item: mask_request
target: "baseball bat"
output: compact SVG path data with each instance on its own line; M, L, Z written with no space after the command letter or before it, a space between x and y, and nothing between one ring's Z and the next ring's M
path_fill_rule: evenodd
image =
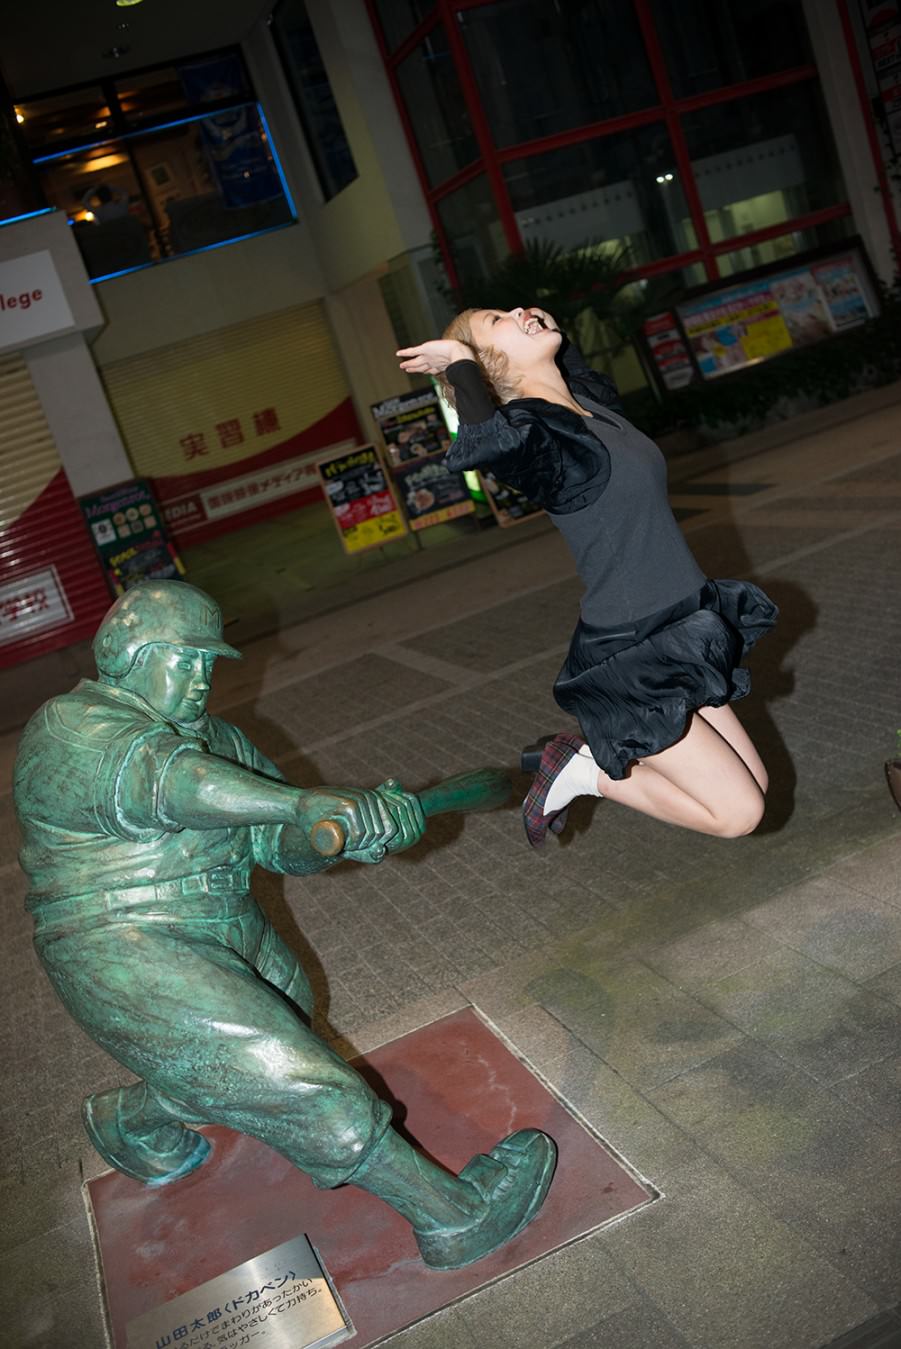
M418 798L426 817L449 812L487 810L502 806L510 797L512 785L506 774L495 769L480 769L456 775L423 790ZM345 824L338 820L324 819L313 825L310 836L313 847L321 856L336 857L343 851L346 844Z

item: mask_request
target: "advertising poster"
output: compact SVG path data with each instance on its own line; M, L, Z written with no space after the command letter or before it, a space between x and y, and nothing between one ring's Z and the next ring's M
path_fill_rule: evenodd
M679 307L679 313L703 378L711 379L768 358L790 348L793 340L773 294L771 280L763 280L725 290Z
M479 477L485 496L500 527L511 527L543 514L543 508L515 489L501 482L492 474L479 472Z
M861 12L867 32L872 63L876 78L883 110L886 130L894 153L901 154L901 11L898 3L871 3L867 0L861 0Z
M772 292L787 327L793 347L803 345L831 336L835 331L824 294L810 269L772 278L771 284Z
M398 505L386 470L375 445L367 445L320 460L317 467L329 507L345 552L355 554L404 536L407 532L407 526Z
M871 33L897 22L901 17L901 6L897 0L860 0L860 6L865 28Z
M402 394L373 405L372 411L384 441L388 462L412 530L417 531L473 512L475 508L462 474L450 472L441 462L452 442L438 396L433 390L417 391Z
M691 382L694 377L694 366L672 313L668 312L647 319L643 326L644 335L652 358L659 371L665 387L670 390L683 387Z
M119 595L139 582L148 579L176 579L184 574L185 569L167 534L160 511L146 479L136 479L100 493L80 498L80 505L113 593Z
M859 325L875 314L875 308L870 301L868 291L852 255L841 258L831 259L812 268L814 276L823 294L835 332Z

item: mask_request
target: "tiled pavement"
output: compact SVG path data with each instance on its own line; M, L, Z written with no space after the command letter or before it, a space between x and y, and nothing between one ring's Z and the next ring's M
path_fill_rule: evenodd
M881 761L892 752L901 709L896 664L901 645L901 404L887 405L809 437L718 468L677 490L689 539L708 573L755 577L782 606L782 625L753 656L754 693L739 710L767 759L773 783L767 821L754 837L730 842L678 832L603 802L578 804L568 835L539 856L524 847L516 811L434 821L422 845L380 867L347 866L313 879L259 877L258 893L280 929L303 951L320 995L321 1026L338 1044L363 1050L471 1001L557 1092L664 1194L656 1204L526 1269L396 1338L397 1348L664 1349L817 1349L901 1304L901 822L882 783ZM562 721L548 693L572 624L578 591L552 537L538 533L524 543L397 591L253 645L245 673L226 671L218 704L298 781L375 783L394 771L412 787L478 764L512 764L518 746ZM3 1255L15 1344L32 1349L99 1349L103 1342L80 1179L99 1167L79 1128L80 1097L125 1077L63 1014L32 955L7 797L2 838L5 1041ZM229 602L228 576L217 562L221 598Z

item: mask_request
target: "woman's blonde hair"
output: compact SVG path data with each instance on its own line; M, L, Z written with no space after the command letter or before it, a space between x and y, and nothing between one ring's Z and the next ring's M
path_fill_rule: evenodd
M447 327L442 335L445 340L455 340L465 344L471 349L473 357L492 396L499 405L515 396L519 385L511 378L508 357L502 353L491 348L478 348L472 329L472 317L484 311L477 308L469 308L456 315ZM436 377L448 402L455 407L453 386L442 372Z

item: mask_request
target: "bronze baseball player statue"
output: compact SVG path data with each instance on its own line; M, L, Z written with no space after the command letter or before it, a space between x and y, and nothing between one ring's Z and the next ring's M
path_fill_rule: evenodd
M238 728L206 711L214 662L240 654L223 640L221 611L211 597L181 581L144 582L121 597L106 614L93 643L99 676L42 705L23 732L16 763L14 791L38 955L64 1005L88 1034L141 1081L85 1099L84 1122L92 1143L111 1166L149 1185L173 1182L204 1162L211 1145L192 1125L216 1123L253 1135L283 1154L323 1188L352 1183L380 1197L412 1224L424 1262L439 1270L468 1265L508 1241L537 1214L551 1181L556 1147L540 1130L521 1129L452 1175L423 1156L392 1129L390 1107L309 1027L312 989L297 959L268 923L249 891L253 868L306 876L346 859L372 863L419 841L428 812L499 804L508 789L496 773L466 774L416 798L391 779L375 790L292 787Z

